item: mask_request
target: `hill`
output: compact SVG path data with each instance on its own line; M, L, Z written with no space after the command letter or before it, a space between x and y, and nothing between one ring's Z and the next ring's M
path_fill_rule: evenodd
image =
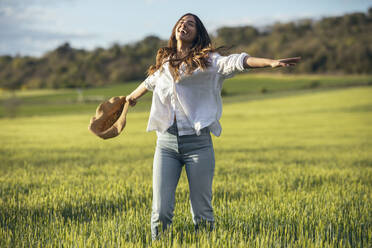
M371 73L372 62L372 7L365 13L354 13L336 17L327 17L317 21L307 19L286 23L277 23L260 30L252 26L232 27L221 27L212 38L215 45L234 45L230 53L245 51L253 56L278 58L296 56L303 56L303 61L294 69L279 69L275 71L298 73L332 73L351 74L362 73L367 74ZM40 58L16 56L0 56L0 88L6 89L61 88L81 88L120 83L130 80L144 80L147 68L154 62L157 49L167 43L156 36L149 36L138 42L124 45L116 44L107 49L97 48L92 51L76 49L66 43L47 53Z

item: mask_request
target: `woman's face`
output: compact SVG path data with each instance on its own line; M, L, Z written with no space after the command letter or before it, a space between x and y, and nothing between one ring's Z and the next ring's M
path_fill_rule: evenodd
M184 16L178 23L176 27L176 31L175 33L176 39L177 41L181 40L182 42L191 43L195 40L197 33L196 21L195 20L193 16L187 15L188 16Z

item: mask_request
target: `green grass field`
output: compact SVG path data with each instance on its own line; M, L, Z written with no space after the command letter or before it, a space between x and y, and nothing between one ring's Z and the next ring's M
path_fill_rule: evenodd
M211 234L204 231L194 235L189 205L187 180L184 171L177 189L175 213L172 228L160 241L151 242L150 223L152 188L152 162L156 139L155 133L145 133L151 94L129 112L127 126L120 136L111 140L101 140L89 133L87 127L97 103L85 99L127 94L136 84L121 85L84 91L85 100L77 104L75 90L54 90L15 93L22 103L17 110L17 118L0 117L0 247L148 247L318 247L372 247L372 87L368 86L371 78L366 76L342 79L336 77L306 76L300 77L284 76L275 78L265 75L240 75L226 82L226 94L221 122L223 129L221 137L213 138L216 157L216 167L213 188L213 203L217 227ZM3 94L0 103L6 103L10 96ZM6 107L2 107L2 116L7 116Z
M17 91L13 94L5 91L0 92L0 117L27 116L54 115L77 114L87 114L92 112L100 102L113 96L122 95L126 95L136 88L140 82L126 82L128 83L113 85L102 88L85 89L80 93L75 89ZM246 73L225 81L223 90L225 103L238 102L266 98L281 97L296 94L305 93L357 86L365 86L372 85L372 75L342 75L338 76L332 75L298 75L266 74L254 74ZM134 111L149 111L151 102L151 94L147 94L142 99Z

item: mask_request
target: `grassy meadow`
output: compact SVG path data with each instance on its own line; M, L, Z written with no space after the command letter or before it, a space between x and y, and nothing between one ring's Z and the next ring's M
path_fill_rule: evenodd
M135 88L138 82L97 89L88 89L79 94L76 90L44 90L9 93L2 93L0 101L0 247L251 247L372 247L372 76L311 76L251 75L242 74L225 82L221 138L213 137L216 160L216 166L213 187L213 201L216 223L215 231L194 233L189 204L187 178L183 171L177 190L175 212L172 228L159 241L151 242L150 223L152 188L152 162L156 139L156 133L145 133L151 100L150 93L128 113L127 125L122 135L110 140L100 140L86 129L99 101L115 95L125 95Z

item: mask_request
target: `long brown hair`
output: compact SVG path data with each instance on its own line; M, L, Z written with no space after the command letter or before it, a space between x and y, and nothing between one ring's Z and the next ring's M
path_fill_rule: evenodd
M156 60L156 64L149 67L148 72L147 70L148 75L151 75L160 68L161 68L164 63L168 62L174 78L178 80L180 75L179 72L179 66L184 62L186 65L186 74L191 74L195 69L199 67L203 70L207 68L210 64L209 59L209 53L224 49L223 47L215 48L212 47L211 40L206 29L200 19L196 15L188 13L180 17L180 18L173 27L171 35L168 41L168 46L160 48L157 52ZM196 37L187 55L182 58L177 58L177 50L176 29L179 23L184 16L190 16L194 17L196 24Z

